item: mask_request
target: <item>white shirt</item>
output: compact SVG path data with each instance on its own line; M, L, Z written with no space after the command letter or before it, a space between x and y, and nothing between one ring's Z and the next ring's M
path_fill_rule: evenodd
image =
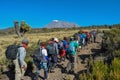
M48 56L47 50L46 49L42 49L42 53L43 55Z

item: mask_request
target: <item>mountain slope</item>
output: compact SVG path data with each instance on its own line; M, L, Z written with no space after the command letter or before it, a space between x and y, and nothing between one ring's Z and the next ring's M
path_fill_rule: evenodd
M45 28L66 28L79 27L79 25L74 23L66 22L65 21L53 20L53 21L46 25Z

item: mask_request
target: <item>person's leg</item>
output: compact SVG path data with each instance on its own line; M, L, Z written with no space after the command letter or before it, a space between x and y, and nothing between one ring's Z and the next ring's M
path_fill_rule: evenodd
M94 35L94 44L96 41L96 37Z
M51 72L53 64L53 63L50 59L48 62L48 72Z
M18 59L14 60L13 61L13 62L15 66L15 80L21 80L21 71L20 66L18 60Z
M54 60L53 66L53 70L57 65L57 54L55 54L54 57L53 61Z
M52 55L51 57L50 66L50 72L54 71L54 67L55 61L54 57L56 56Z
M71 63L71 73L74 73L74 63Z
M75 60L75 56L72 55L71 58L71 73L74 73L74 66Z
M64 63L65 62L66 56L64 54L63 58Z
M48 70L47 63L43 63L44 75L44 79L47 79L48 77Z
M41 69L38 65L36 68L38 69L36 69L36 73L34 79L35 80L39 80L40 70Z
M60 61L58 62L62 62L62 56L60 56Z

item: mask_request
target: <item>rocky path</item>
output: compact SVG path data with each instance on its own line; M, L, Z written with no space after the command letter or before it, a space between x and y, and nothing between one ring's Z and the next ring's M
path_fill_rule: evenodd
M75 65L75 74L73 75L64 73L64 69L67 65L68 61L67 59L65 62L60 63L61 66L58 68L56 68L54 73L49 73L49 77L48 80L73 80L74 77L76 80L79 80L78 77L81 72L87 69L86 67L87 63L87 61L86 63L88 56L87 58L87 54L89 56L93 54L97 54L95 53L99 52L100 48L101 48L100 45L102 40L100 35L102 34L98 34L97 38L96 42L97 41L96 43L92 43L88 44L85 48L80 50L81 51L77 53L78 55L77 60L78 60L76 64ZM83 59L82 60L81 56L85 56L86 55L84 62L85 63L82 63ZM63 74L62 72L63 70Z

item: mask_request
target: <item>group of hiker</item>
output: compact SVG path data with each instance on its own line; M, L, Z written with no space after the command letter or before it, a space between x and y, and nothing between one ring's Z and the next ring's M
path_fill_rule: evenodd
M55 71L53 70L57 67L58 63L58 62L65 61L66 57L69 57L69 59L72 64L70 65L71 67L70 71L73 72L74 72L74 57L75 59L76 49L77 49L79 45L76 40L77 40L76 38L72 37L70 37L70 41L68 42L66 37L64 37L64 39L59 41L58 38L52 38L48 43L46 47L45 43L41 43L38 50L42 55L42 58L40 58L38 57L39 54L34 54L32 55L33 61L35 64L37 68L35 80L38 80L38 78L40 74L40 70L43 69L44 69L44 79L47 79L49 71L51 73ZM37 58L38 58L39 58L38 60ZM39 59L40 59L42 59L40 60Z
M89 42L95 42L96 37L96 33L95 31L91 33L87 32L81 32L83 33L78 32L78 33L70 37L71 38L64 37L63 40L58 40L58 38L53 38L49 41L48 41L47 45L45 42L41 42L39 45L39 48L36 50L35 50L34 54L30 55L32 57L34 65L36 66L36 77L35 75L34 80L38 80L40 74L40 70L43 69L44 69L44 75L43 80L45 80L49 77L48 76L49 71L50 73L54 72L56 67L58 66L58 62L61 62L66 60L64 59L68 59L70 64L69 66L71 67L68 72L73 73L74 73L74 64L76 60L76 53L79 48L81 49L86 46ZM11 48L7 49L6 52L6 56L9 55L7 58L11 57L10 56L10 51L11 51L11 54L15 52L12 51L15 51L15 48L19 49L17 51L17 53L16 58L13 58L13 62L15 66L15 80L23 80L24 77L23 77L27 68L27 65L25 61L26 53L26 49L28 45L29 41L25 38L24 40L23 38L21 45L16 47L14 45L14 48L12 44L12 46L14 49L14 50L10 50L11 49L13 48ZM66 67L67 69L67 66Z
M90 31L91 32L87 31L81 31L75 34L74 37L78 36L76 37L78 37L79 47L84 49L85 46L89 43L95 43L96 42L96 38L97 32L94 30Z

